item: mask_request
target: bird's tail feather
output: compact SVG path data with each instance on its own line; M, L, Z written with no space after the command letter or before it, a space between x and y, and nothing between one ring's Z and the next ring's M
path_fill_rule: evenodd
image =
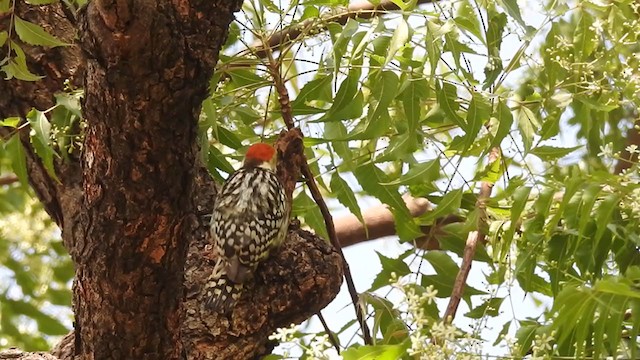
M210 309L220 313L226 313L231 310L242 293L243 285L242 283L233 283L228 277L226 273L226 266L225 262L219 259L214 267L214 270L209 278L207 282L207 298L205 301L205 306Z

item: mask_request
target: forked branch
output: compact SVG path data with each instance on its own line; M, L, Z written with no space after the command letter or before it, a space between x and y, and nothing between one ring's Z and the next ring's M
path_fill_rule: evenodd
M336 233L333 218L324 200L318 187L313 174L308 165L308 161L302 150L299 155L301 159L300 170L301 174L305 177L307 185L314 200L322 213L330 242L342 258L344 274L345 278L352 302L355 308L357 318L361 327L365 344L372 344L371 336L358 300L359 296L352 277L349 266L343 253L341 245ZM275 59L270 51L267 54L268 61L267 66L273 78L274 84L278 95L282 116L287 127L290 131L295 129L290 102L289 95L280 72L280 62Z

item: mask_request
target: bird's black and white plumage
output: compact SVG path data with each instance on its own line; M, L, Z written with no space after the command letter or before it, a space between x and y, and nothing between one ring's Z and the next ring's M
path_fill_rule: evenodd
M283 187L274 171L275 150L267 144L256 144L248 149L243 167L231 175L225 182L216 199L211 222L211 236L212 242L218 253L219 257L209 283L210 290L209 307L225 313L239 297L246 282L251 279L258 265L268 257L271 250L279 246L285 238L288 226L290 209Z

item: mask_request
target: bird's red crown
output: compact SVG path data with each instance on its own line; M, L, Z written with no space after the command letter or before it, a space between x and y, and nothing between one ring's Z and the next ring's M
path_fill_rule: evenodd
M275 154L275 149L270 145L263 143L257 143L250 146L247 151L245 157L246 160L252 160L258 162L270 162Z

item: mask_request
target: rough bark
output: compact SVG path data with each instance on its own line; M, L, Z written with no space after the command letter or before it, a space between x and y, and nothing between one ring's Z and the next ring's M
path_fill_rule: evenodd
M182 320L182 282L187 247L197 223L193 181L197 150L195 146L197 120L218 53L240 1L177 2L148 0L120 2L94 0L78 14L80 45L86 57L85 93L83 111L87 124L82 161L83 197L79 221L64 230L72 232L68 248L76 266L74 305L76 333L75 353L86 359L179 359L182 353L180 330Z
M342 277L342 260L338 253L325 241L307 232L292 228L283 247L266 262L259 267L250 291L245 291L231 314L227 315L206 311L202 306L204 294L201 290L202 285L209 275L213 260L202 256L210 246L204 237L199 241L193 241L187 265L185 286L187 317L182 328L185 350L188 359L198 360L229 359L254 359L270 353L276 344L268 340L268 336L278 328L301 322L313 315L333 300L340 288Z
M208 257L207 218L201 215L210 213L216 191L212 181L197 163L196 128L201 104L229 24L242 1L168 1L146 0L119 2L93 0L76 17L64 12L60 4L37 7L18 2L17 15L38 24L63 40L71 43L78 25L80 46L49 49L24 45L30 70L48 76L39 82L1 82L0 117L24 116L32 106L45 110L54 103L54 93L62 89L65 79L84 79L85 98L83 104L87 127L83 153L55 166L61 183L51 179L29 143L28 128L19 133L26 155L30 181L46 209L62 230L63 240L77 267L74 294L75 329L49 354L12 351L0 353L0 359L101 359L252 358L269 352L273 346L266 337L275 329L307 318L330 302L341 285L342 267L338 255L323 240L294 228L284 246L263 266L253 285L248 287L232 315L227 318L200 308L202 284L208 279L213 260ZM282 163L295 163L293 153L301 151L301 139L293 132L289 140L298 147L279 146ZM11 129L0 128L0 135L6 138L14 134ZM293 188L296 177L291 174L286 185ZM0 18L0 25L7 26L6 18Z

